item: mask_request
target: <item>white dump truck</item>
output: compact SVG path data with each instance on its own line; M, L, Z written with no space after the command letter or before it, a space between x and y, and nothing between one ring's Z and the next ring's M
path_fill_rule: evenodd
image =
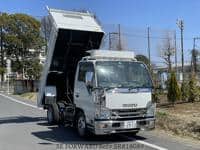
M51 22L51 35L50 37L48 53L42 76L38 97L38 106L47 109L47 119L50 124L57 124L61 123L68 124L76 128L80 136L85 136L90 132L97 135L127 132L137 133L139 130L148 129L153 129L155 126L155 105L152 101L152 81L147 68L142 62L139 62L135 59L133 51L119 51L103 50L99 49L104 33L101 27L92 14L88 12L86 13L49 9L49 18Z

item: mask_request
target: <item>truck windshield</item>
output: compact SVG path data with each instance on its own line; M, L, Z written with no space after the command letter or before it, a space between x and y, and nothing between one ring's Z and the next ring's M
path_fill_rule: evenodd
M116 88L114 87L123 88L151 88L152 86L152 82L149 73L144 64L139 62L121 61L100 61L96 63L97 82L99 87Z

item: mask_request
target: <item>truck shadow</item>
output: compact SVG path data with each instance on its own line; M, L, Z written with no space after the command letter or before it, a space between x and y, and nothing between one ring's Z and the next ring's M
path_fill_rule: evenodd
M32 132L32 135L36 136L36 137L49 142L61 143L68 144L76 143L91 144L107 144L111 143L128 142L133 141L138 139L145 140L145 138L144 137L136 136L132 135L129 133L129 137L131 136L131 139L127 138L125 133L123 137L122 134L116 134L99 136L92 135L88 136L90 137L84 138L79 137L75 129L71 127L65 126L49 126L46 121L44 122L42 122L36 123L40 126L46 126L48 130L35 132Z
M89 137L85 138L83 138L79 137L75 129L71 127L67 126L60 125L60 126L55 125L53 126L49 126L47 122L45 117L40 117L20 116L13 116L11 117L1 117L0 120L0 125L5 124L16 124L33 123L37 125L39 130L42 127L44 127L44 130L35 132L32 132L30 133L40 139L45 140L46 140L48 144L49 142L58 143L71 143L98 144L103 144L110 143L123 142L134 141L119 134L108 135L100 136L90 135ZM128 137L131 137L135 139L140 139L144 140L145 138L143 137L131 135L129 132ZM43 144L45 143L41 143L39 144Z

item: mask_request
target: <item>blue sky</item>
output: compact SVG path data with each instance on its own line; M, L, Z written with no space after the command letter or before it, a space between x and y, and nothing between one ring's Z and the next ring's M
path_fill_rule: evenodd
M50 7L68 10L77 9L86 9L96 14L101 22L104 24L120 24L128 28L132 28L145 29L149 26L155 29L166 29L177 30L177 36L180 37L180 32L176 24L176 19L179 18L183 19L185 24L184 31L184 35L185 39L184 42L184 46L186 54L186 59L189 59L189 51L192 47L192 38L200 35L200 14L199 10L200 6L200 0L0 0L0 11L4 12L13 13L19 12L29 14L33 16L43 16L47 14L45 7L47 5ZM145 47L143 47L140 53L145 53ZM153 51L152 55L156 56L157 54ZM200 48L200 40L197 44ZM178 49L180 44L178 40ZM157 57L152 57L155 59Z

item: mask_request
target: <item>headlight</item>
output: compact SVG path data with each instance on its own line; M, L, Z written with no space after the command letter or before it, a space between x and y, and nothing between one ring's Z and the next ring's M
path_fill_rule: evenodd
M101 106L102 107L106 107L106 99L104 93L105 92L100 91L102 92L97 92L96 95L95 99L95 103Z
M96 112L96 118L99 119L110 119L111 115L111 111L109 109L105 108L99 108L101 109L97 109Z
M149 116L147 117L151 116L155 116L156 107L156 103L149 102L147 105L147 109L146 116Z
M99 90L94 94L96 94L95 99L96 106L96 110L95 117L98 119L110 119L111 115L111 111L107 108L106 107L106 98L104 90Z

